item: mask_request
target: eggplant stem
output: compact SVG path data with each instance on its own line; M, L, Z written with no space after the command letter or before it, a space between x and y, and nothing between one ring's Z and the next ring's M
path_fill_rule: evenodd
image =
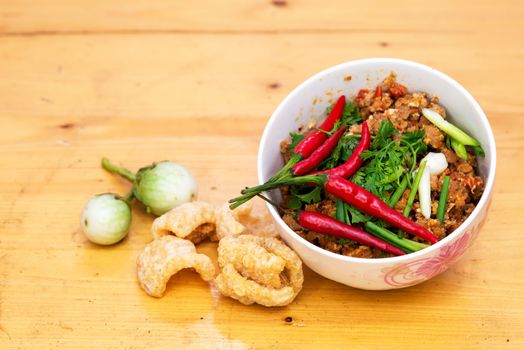
M132 172L127 169L124 168L114 164L110 162L107 158L103 158L101 162L102 167L106 170L110 172L118 175L126 179L131 182L134 182L136 178L136 175Z
M123 197L123 200L130 205L131 205L131 203L134 197L134 192L133 188L125 195L127 196Z

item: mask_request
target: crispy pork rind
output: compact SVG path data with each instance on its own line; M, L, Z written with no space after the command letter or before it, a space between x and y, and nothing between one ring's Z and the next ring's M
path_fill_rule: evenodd
M290 304L302 288L303 280L302 262L296 254L278 239L270 237L262 237L250 235L242 235L237 237L226 237L220 241L218 251L218 261L221 271L215 280L216 287L223 295L231 297L247 305L254 303L266 306L282 306Z
M265 237L278 237L279 235L278 231L273 223L273 221L265 207L250 207L248 211L244 209L244 205L242 205L232 211L235 213L237 219L240 223L246 227L246 232L247 232L253 235ZM245 204L249 204L252 202L248 202Z
M211 241L218 241L224 237L237 236L243 233L248 232L256 235L267 236L276 236L277 232L273 224L268 224L269 216L255 213L251 204L247 203L233 210L229 209L228 204L217 206L204 202L190 202L179 206L159 217L153 222L152 233L155 239L162 236L171 234L177 237L187 239L197 244L209 237Z
M204 224L210 223L214 224L216 217L216 210L215 206L209 203L198 201L183 204L178 206L154 220L152 227L152 233L154 238L156 239L162 236L173 234L177 237L181 238L185 238L188 236L200 226Z
M185 268L193 268L199 273L203 280L208 281L214 278L215 272L215 268L210 258L203 254L197 253L194 244L187 240L168 235L169 236L163 236L149 243L138 257L137 262L138 279L142 288L148 294L154 297L162 297L169 279L179 271Z
M234 210L230 210L228 203L216 208L216 219L215 223L216 229L216 233L211 238L212 241L218 241L223 238L229 236L236 236L244 232L246 228L238 220L239 217L248 215L251 211L251 206L249 205L241 206Z
M279 289L275 289L259 284L240 275L231 264L227 264L222 270L215 280L215 284L217 288L223 295L228 296L241 302L242 304L249 305L256 303L267 307L288 305L293 300L295 295L293 289L289 286Z
M231 263L241 275L250 278L258 283L270 286L274 288L281 288L282 286L280 275L283 271L286 263L283 258L268 251L259 243L257 238L253 236L244 235L237 238L227 237L220 241L218 249L218 263L221 268Z

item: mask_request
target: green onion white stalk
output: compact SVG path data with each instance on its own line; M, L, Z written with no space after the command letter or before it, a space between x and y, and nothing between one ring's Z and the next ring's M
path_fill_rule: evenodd
M445 155L441 153L429 152L421 161L421 163L426 161L426 165L424 169L422 169L423 173L420 177L420 181L418 187L419 200L420 204L420 209L423 216L428 220L431 216L431 184L430 175L439 175L447 169L448 165Z
M422 174L420 178L418 189L418 193L420 206L420 210L423 216L427 219L429 219L431 215L431 192L430 177L430 173L428 165L426 165L426 168L422 170Z
M422 158L421 162L425 160L427 161L427 165L425 166L430 169L429 170L430 175L438 175L445 171L448 167L448 163L446 158L444 154L442 153L429 152L424 158Z

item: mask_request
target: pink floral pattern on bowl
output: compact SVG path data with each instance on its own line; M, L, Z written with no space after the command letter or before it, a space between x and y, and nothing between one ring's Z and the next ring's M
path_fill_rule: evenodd
M466 250L472 236L470 232L467 232L456 240L447 245L441 247L437 255L430 258L423 258L415 260L411 262L396 265L391 268L386 268L384 279L385 283L396 288L410 286L429 279L443 272L460 259Z
M401 288L415 285L430 279L445 271L462 257L467 249L477 237L487 218L487 212L491 203L489 199L487 206L479 215L479 219L476 224L473 224L471 230L465 232L459 237L453 241L441 247L434 256L417 259L406 263L397 264L392 267L385 268L380 271L384 274L383 280L386 284L394 288Z

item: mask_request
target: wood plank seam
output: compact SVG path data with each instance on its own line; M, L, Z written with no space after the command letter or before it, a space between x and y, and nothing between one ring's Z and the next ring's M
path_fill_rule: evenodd
M0 37L24 37L47 36L88 36L119 35L180 35L184 34L191 35L295 35L314 34L321 35L344 34L378 34L386 32L393 34L437 34L445 35L456 34L466 34L470 31L456 30L445 31L439 30L419 30L415 33L410 30L369 29L350 29L346 28L338 29L312 28L310 29L284 29L266 30L262 29L258 30L231 30L225 29L207 30L173 29L153 29L149 30L135 29L101 30L46 30L24 31L6 31L0 32Z

